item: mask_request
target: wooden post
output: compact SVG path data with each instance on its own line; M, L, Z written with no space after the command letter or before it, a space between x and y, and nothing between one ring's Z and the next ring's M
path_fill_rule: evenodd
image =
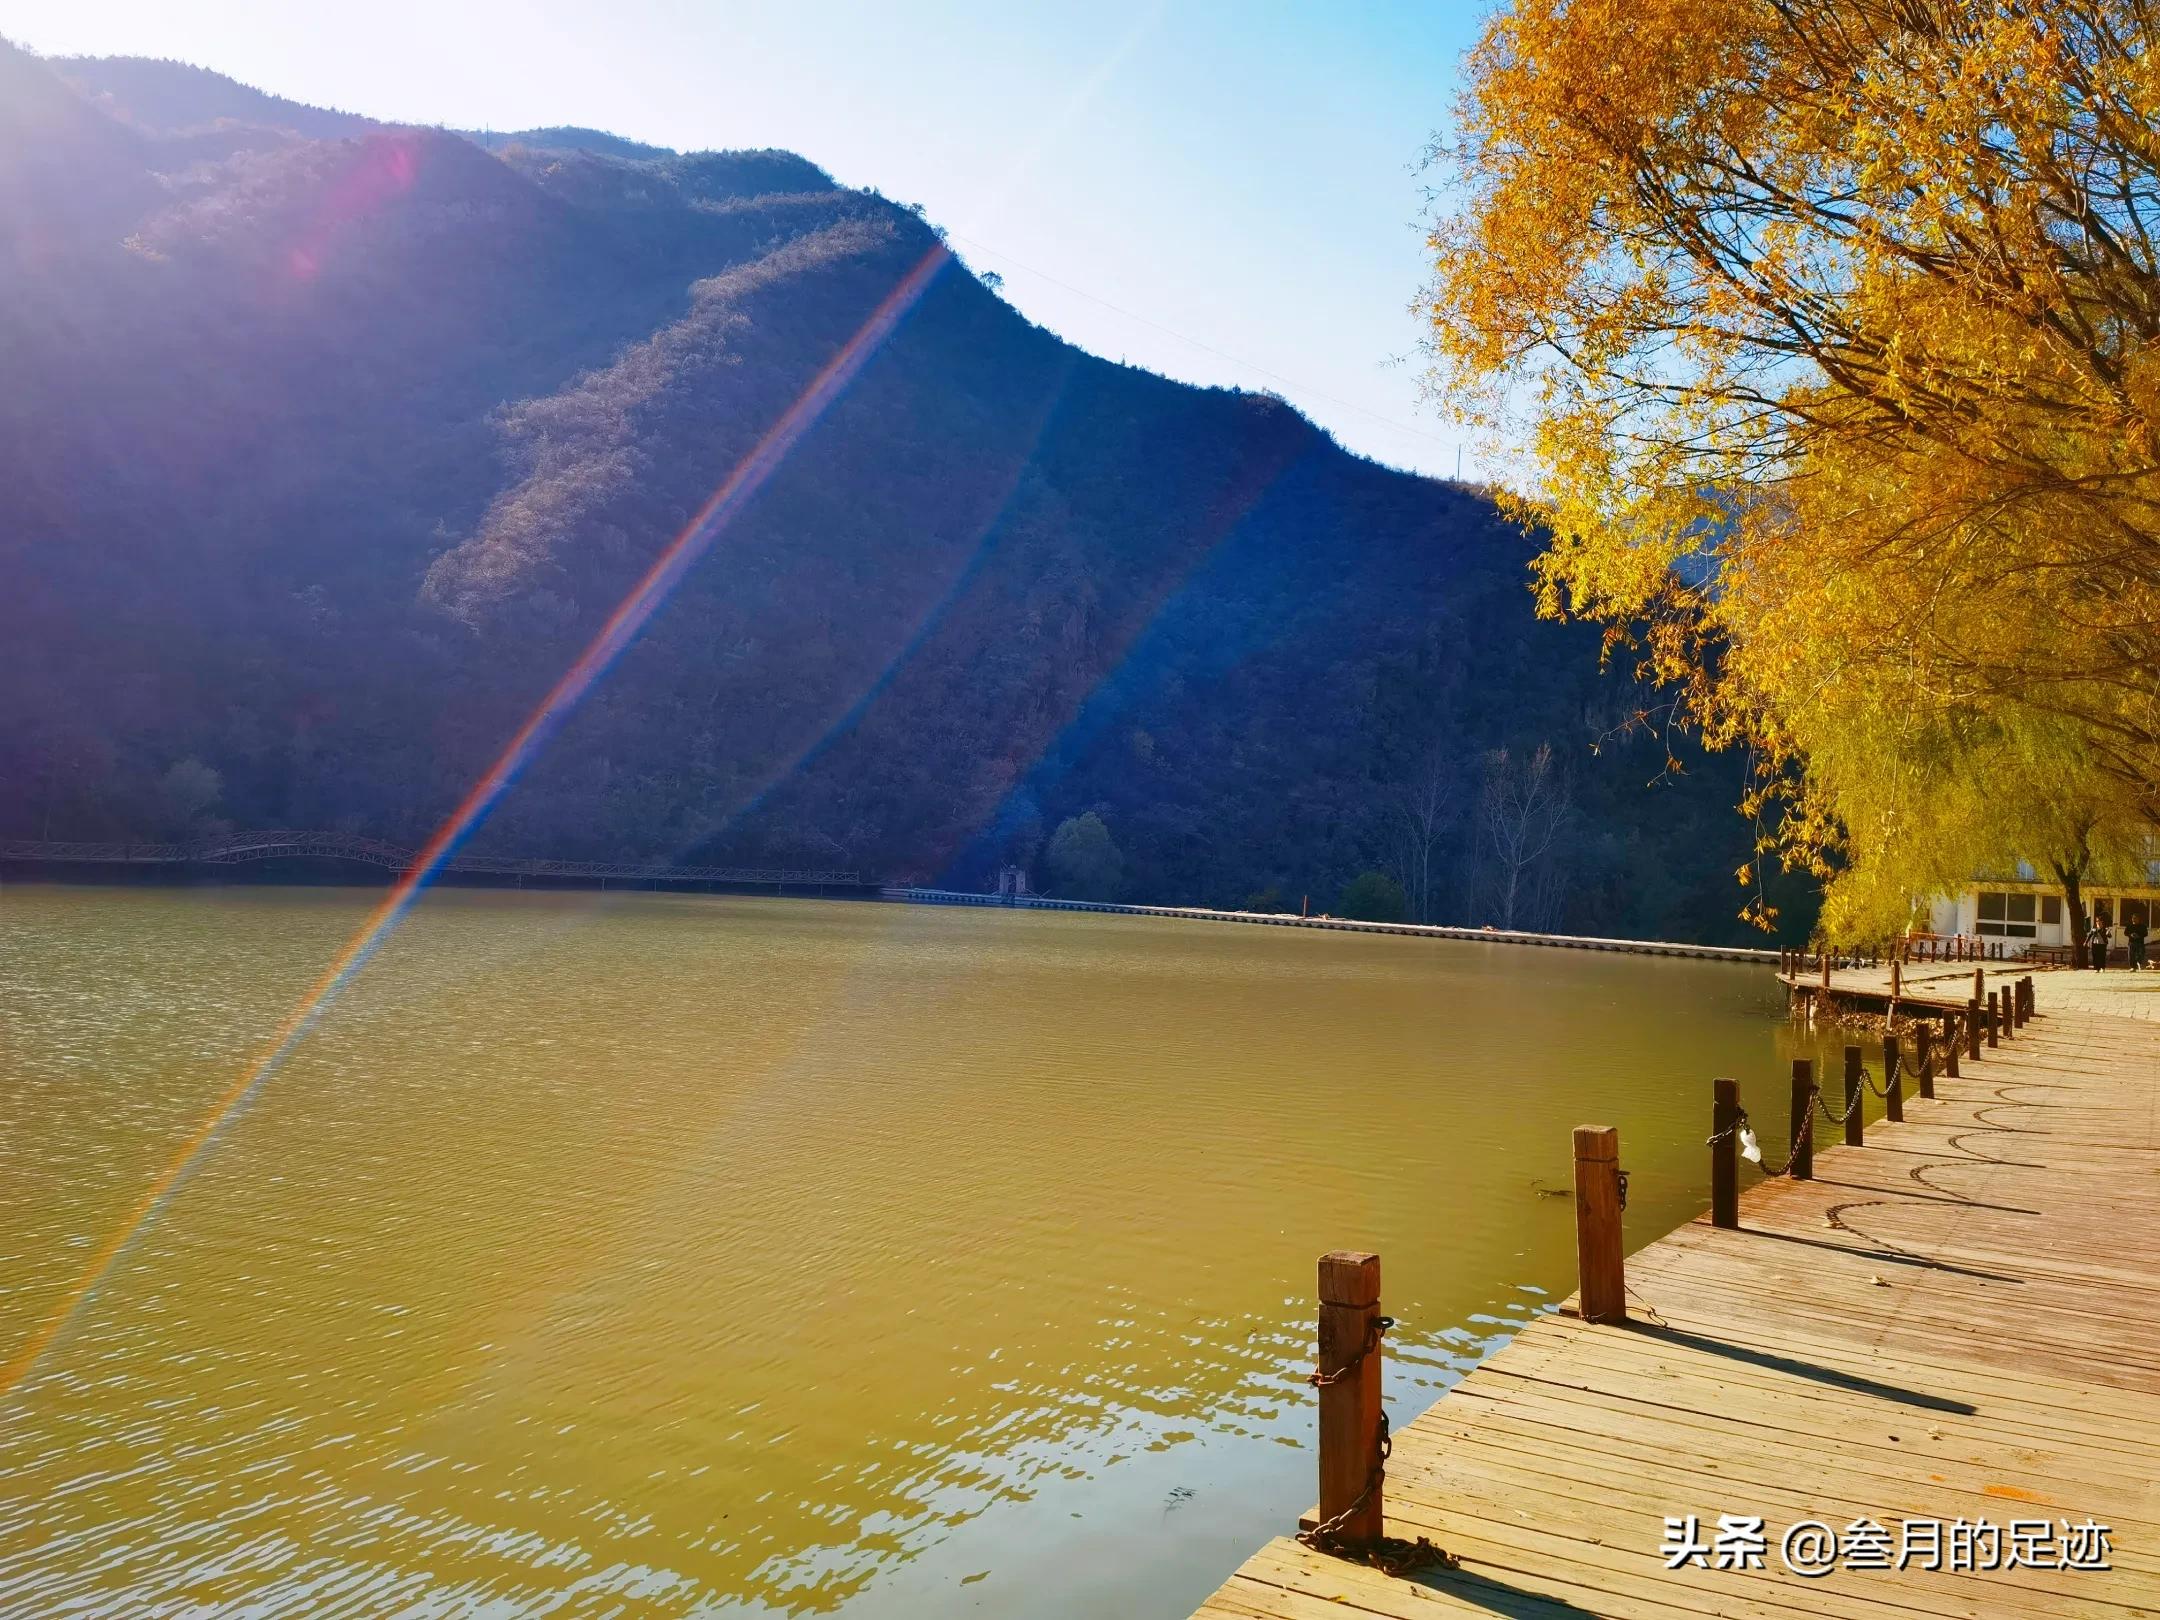
M2006 1043L2014 1037L2016 1019L2013 1006L2014 998L2014 985L2006 981L1999 988L1999 1015L2002 1038Z
M1618 1136L1616 1128L1584 1125L1573 1132L1580 1312L1583 1321L1594 1323L1617 1322L1626 1320Z
M1844 1139L1847 1145L1859 1147L1864 1145L1862 1050L1850 1045L1844 1048L1844 1086L1847 1114L1844 1123Z
M1916 1024L1914 1032L1915 1046L1915 1064L1919 1097L1931 1100L1934 1096L1933 1053L1932 1046L1933 1032L1927 1024L1923 1022Z
M1381 1352L1375 1336L1380 1300L1380 1260L1375 1253L1338 1250L1322 1256L1318 1264L1318 1373L1324 1381L1319 1388L1319 1519L1324 1524L1343 1514L1365 1493L1367 1499L1335 1532L1343 1542L1368 1542L1380 1538L1383 1519L1380 1487L1367 1488L1380 1464Z
M1965 1017L1967 1057L1973 1060L1979 1059L1983 1029L1980 1003L1976 998L1968 1001Z
M1830 988L1832 971L1831 962L1831 953L1826 946L1819 956L1820 964L1820 981L1821 989L1826 991Z
M1902 1087L1902 1051L1900 1039L1895 1034L1886 1036L1884 1046L1886 1122L1900 1122L1903 1118Z
M2034 1014L2034 983L2032 975L2028 974L2020 977L2016 985L2019 1010L2019 1019L2021 1023L2029 1022Z
M1808 1124L1814 1105L1815 1086L1812 1071L1812 1060L1795 1058L1792 1065L1790 1111L1790 1174L1797 1179L1812 1179L1812 1133Z
M1945 1073L1948 1077L1955 1078L1959 1076L1959 1060L1963 1037L1959 1012L1952 1011L1944 1013Z
M1986 993L1984 968L1976 967L1974 972L1973 979L1972 1000L1978 1000L1983 999Z
M1897 957L1893 956L1890 966L1890 998L1893 1005L1900 999L1902 990L1902 966Z
M1738 1227L1738 1154L1737 1133L1740 1111L1737 1079L1717 1078L1714 1082L1712 1141L1712 1216L1714 1225L1730 1229Z
M1998 1015L1999 991L1990 991L1984 1004L1983 1013L1986 1036L1986 1043L1991 1049L1999 1045Z

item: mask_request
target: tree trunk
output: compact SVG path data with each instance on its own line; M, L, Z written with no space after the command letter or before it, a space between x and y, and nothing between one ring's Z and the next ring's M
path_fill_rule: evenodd
M2071 867L2060 862L2050 862L2063 889L2070 931L2072 965L2076 970L2090 967L2086 945L2087 914L2082 895L2082 863Z

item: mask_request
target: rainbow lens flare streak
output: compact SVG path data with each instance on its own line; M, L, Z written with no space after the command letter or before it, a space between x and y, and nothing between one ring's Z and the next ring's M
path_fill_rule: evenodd
M552 687L475 786L454 809L276 1031L262 1052L225 1091L98 1250L60 1303L0 1373L0 1396L15 1393L102 1282L116 1260L156 1217L222 1129L239 1116L393 931L443 865L478 827L581 701L639 634L681 579L773 473L925 292L951 255L940 243L917 262L734 469L622 600L574 663Z

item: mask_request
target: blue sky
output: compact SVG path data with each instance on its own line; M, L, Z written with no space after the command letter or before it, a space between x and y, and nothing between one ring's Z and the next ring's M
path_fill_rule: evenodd
M676 148L780 146L804 154L843 181L923 206L970 262L1005 276L1005 295L1030 316L1089 349L1193 381L1274 388L1360 453L1444 476L1455 471L1458 433L1419 397L1418 323L1410 308L1422 279L1423 150L1450 111L1459 61L1487 8L1464 4L1288 5L1105 0L1085 6L954 0L739 5L688 1L384 0L344 7L206 0L0 0L0 33L45 54L138 54L191 60L282 95L393 120L501 129L577 123Z

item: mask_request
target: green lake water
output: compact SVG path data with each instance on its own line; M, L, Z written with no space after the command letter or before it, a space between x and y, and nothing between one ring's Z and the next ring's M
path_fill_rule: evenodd
M130 1239L0 1408L0 1614L681 1615L739 1612L1181 1616L1313 1498L1311 1348L1314 1257L1336 1246L1378 1249L1393 1316L1387 1388L1398 1425L1574 1282L1568 1175L1571 1126L1616 1124L1632 1179L1628 1242L1646 1243L1706 1207L1710 1078L1733 1073L1764 1124L1782 1119L1794 1032L1766 967L1105 916L684 896L445 891L428 896ZM30 1343L381 896L357 890L13 887L0 893L0 1360Z

